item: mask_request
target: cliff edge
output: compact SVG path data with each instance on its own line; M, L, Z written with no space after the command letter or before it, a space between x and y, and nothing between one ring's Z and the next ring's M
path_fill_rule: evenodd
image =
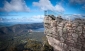
M44 25L45 29L44 33L46 34L47 39L49 43L54 49L54 51L85 51L85 20L83 19L76 18L76 19L71 21L61 18L61 16L56 17L52 15L47 15L49 16L45 16L44 21Z

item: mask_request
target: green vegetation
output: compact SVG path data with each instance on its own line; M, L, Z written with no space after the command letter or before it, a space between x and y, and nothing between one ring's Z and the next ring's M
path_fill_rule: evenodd
M28 32L27 34L22 34L18 36L18 35L17 36L13 34L3 35L3 37L0 37L1 39L0 39L0 51L53 51L53 48L48 43L46 39L45 34L43 32L32 32L30 35ZM4 38L3 38L4 37Z
M28 40L27 44L24 46L26 49L31 49L33 51L53 51L53 47L50 46L47 41L40 42L33 40Z
M26 49L31 49L33 51L40 51L42 46L42 43L34 40L28 40L27 44L24 46Z

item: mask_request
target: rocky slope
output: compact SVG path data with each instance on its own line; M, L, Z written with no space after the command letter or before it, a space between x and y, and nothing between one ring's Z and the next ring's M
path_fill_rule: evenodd
M59 16L60 17L56 17L52 15L47 15L49 16L45 16L44 21L45 32L43 33L45 33L47 38L50 45L54 47L54 51L85 51L85 19L81 19L77 18L75 20L69 21L64 19Z

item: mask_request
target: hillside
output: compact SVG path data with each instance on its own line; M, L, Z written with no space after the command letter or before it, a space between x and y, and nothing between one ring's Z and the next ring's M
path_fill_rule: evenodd
M18 34L22 34L28 32L28 30L33 29L43 28L43 23L34 23L32 24L19 24L8 27L1 27L0 30L0 34L11 34L15 33Z
M17 25L14 25L9 27L2 27L2 28L0 28L0 51L25 51L25 50L34 51L36 50L36 51L45 50L43 49L44 47L43 47L43 42L45 42L43 41L43 37L45 37L45 35L44 32L34 31L33 32L29 32L28 30L32 29L31 30L35 30L40 28L43 28L43 23L34 23L34 24L17 24ZM48 46L50 47L49 45ZM50 51L48 50L48 51ZM30 44L29 44L30 43ZM49 48L48 48L49 49Z

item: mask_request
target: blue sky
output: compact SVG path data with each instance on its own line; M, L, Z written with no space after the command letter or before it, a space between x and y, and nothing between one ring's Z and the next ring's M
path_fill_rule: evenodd
M38 22L42 22L44 17L44 10L49 10L58 14L58 13L61 14L59 13L65 14L69 14L82 15L83 14L84 16L85 12L85 0L0 0L0 22L14 22L12 21L16 22L14 21L19 22L33 22L31 21Z

